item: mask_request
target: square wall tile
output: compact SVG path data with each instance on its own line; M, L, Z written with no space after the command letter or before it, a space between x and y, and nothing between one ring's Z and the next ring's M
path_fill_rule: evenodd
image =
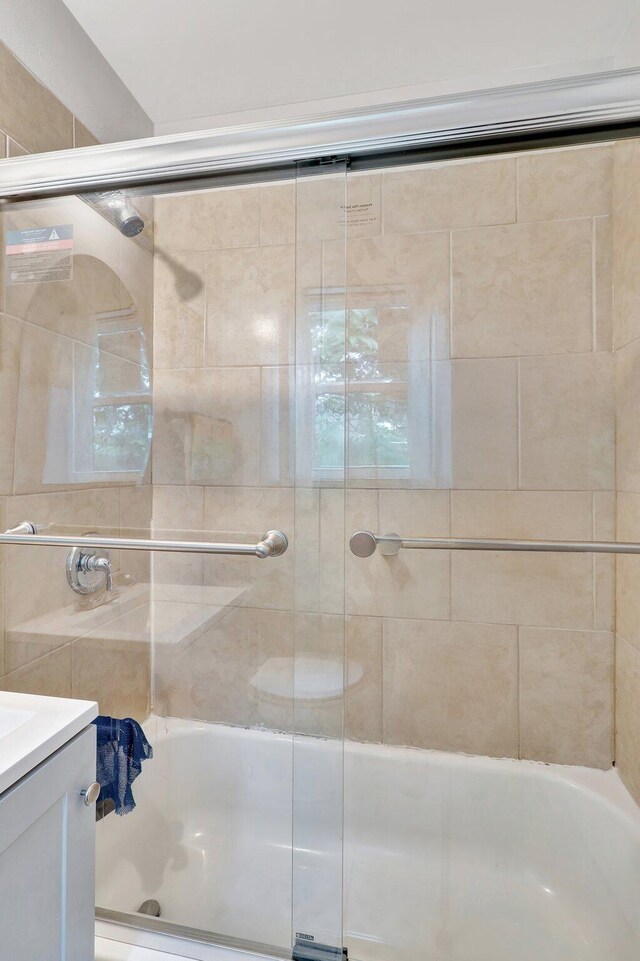
M449 536L449 506L450 492L443 490L380 490L379 495L379 522L378 527L380 532L395 532L407 537L418 536Z
M255 543L269 530L283 530L290 539L290 546L283 556L273 559L262 560L243 557L218 557L214 555L204 557L204 585L238 588L238 595L232 605L256 608L292 610L294 599L294 571L296 548L294 525L294 491L287 488L236 488L214 487L205 489L204 510L204 528L211 536L222 541L238 541L242 543Z
M404 552L393 558L384 557L377 552L372 558L362 559L349 557L347 563L347 611L352 614L389 617L448 618L450 613L450 580L448 552L444 551Z
M153 455L153 481L161 484L232 485L250 486L259 475L260 453L258 439L260 435L260 372L258 368L202 368L197 370L157 371L154 384L155 428Z
M592 496L591 492L503 491L470 491L452 491L452 514L451 533L455 537L506 538L541 540L567 539L586 540L591 539L593 523Z
M4 44L0 44L0 126L31 152L38 153L73 148L73 116L54 95L33 76Z
M629 644L640 650L640 557L636 555L616 555L616 565L616 633ZM640 493L629 493L620 491L617 496L617 540L624 542L640 542Z
M15 439L19 392L21 358L24 330L24 326L21 322L0 313L0 404L2 411L2 430L0 434L0 494L13 494L15 450Z
M154 484L152 490L152 528L154 537L173 539L197 539L200 533L207 530L204 523L204 488L196 486L164 486ZM151 568L153 583L170 584L202 585L204 576L204 556L196 554L155 553L151 557Z
M615 452L615 411L614 360L611 354L600 352L565 357L523 358L520 363L521 487L533 489L611 490L614 486Z
M447 622L385 619L383 626L383 719L385 743L408 745L424 748L496 756L517 757L518 734L517 713L517 641L515 628Z
M317 490L299 487L294 490L295 516L295 610L328 613L345 613L345 557L347 532L359 526L355 520L350 521L346 515L347 505L352 497L341 488ZM353 513L350 506L349 517Z
M400 284L420 285L424 304L432 311L446 312L448 305L449 259L449 236L447 232L405 236L387 235L380 238L352 240L348 246L348 284L370 286Z
M206 361L208 366L241 366L290 364L294 359L295 284L295 245L284 245L245 249L220 251L209 255L207 269L207 310Z
M450 611L449 553L445 551L405 551L391 557L382 555L379 551L368 558L357 558L347 550L346 580L347 612L356 615L395 617L438 618L448 619ZM403 532L413 511L413 522L423 524L420 533L426 536L447 536L449 527L448 493L440 491L394 491L392 497L391 492L379 492L382 499L382 516L387 530ZM380 530L377 491L352 491L348 492L347 531L351 532L364 529L373 531Z
M134 487L119 488L120 510L120 536L152 537L152 490L151 483ZM119 564L121 573L128 575L138 583L150 583L150 573L153 560L162 556L167 557L172 555L153 554L145 551L119 551Z
M593 566L591 556L584 554L556 554L508 552L475 552L453 551L452 556L452 619L472 622L518 624L590 630L593 626Z
M640 651L620 638L616 638L615 721L615 753L616 769L624 783L636 801L640 804Z
M296 184L294 180L289 182L270 184L261 187L260 194L261 220L261 246L290 244L294 244L296 240Z
M494 357L539 354L563 354L590 350L592 345L592 227L589 220L575 220L478 228L453 232L453 262L452 351L453 357Z
M640 444L638 444L638 414L640 410L640 338L618 350L615 356L616 370L616 482L618 492L640 492Z
M52 697L64 697L68 698L72 696L71 675L71 649L69 644L57 650L45 655L30 663L0 678L0 690Z
M520 757L552 763L577 764L603 768L609 768L613 761L613 635L605 632L582 632L520 628L519 637L520 659Z
M612 205L613 148L609 145L553 150L532 151L518 157L518 221L544 221L598 216L610 213Z
M345 696L345 734L349 740L381 742L383 738L382 719L382 620L378 618L360 617L348 617L346 624L347 677L348 681Z
M637 306L640 295L640 190L635 188L613 214L613 337L614 347L619 348L640 337L640 318Z
M516 163L514 158L506 158L420 166L383 174L384 224L385 233L409 233L461 227L511 223L516 220Z
M613 347L613 221L611 216L606 217L599 217L594 220L595 236L595 314L596 324L595 349L601 351L611 351Z
M609 554L593 554L594 574L594 629L602 631L614 631L616 622L616 556ZM594 517L593 522L593 536L595 540L615 541L617 537L616 532L616 508L617 494L613 492L593 492Z
M379 236L381 231L381 179L379 174L348 175L342 171L337 173L318 177L299 177L296 183L296 235L298 243L334 240L344 241L346 237L353 238Z
M166 255L178 250L185 251L209 250L260 245L260 187L234 187L229 189L218 188L158 197L155 202L155 237L156 251Z
M451 387L452 427L451 449L453 488L469 488L511 489L518 487L518 372L516 359L483 359L451 362Z
M153 364L155 369L178 369L204 366L205 340L205 272L206 254L192 251L167 254L158 250L154 259L154 319Z
M120 630L117 622L106 627L103 632L99 630L72 642L72 697L98 701L100 713L118 717L132 717L142 723L149 714L151 681L150 670L151 635L146 624L148 614L143 610L131 636L118 637Z
M294 616L291 612L231 608L225 616L183 651L166 648L156 650L155 671L157 713L212 722L250 726L260 723L267 694L256 687L258 670L271 658L291 659L294 651ZM292 719L292 701L286 697L275 700L281 728L291 730Z
M640 137L619 139L613 146L613 208L617 209L626 199L631 192L640 184Z
M343 616L312 613L296 613L293 619L294 633L291 657L283 667L290 672L284 687L291 681L291 699L283 698L274 699L266 689L277 665L272 660L265 662L254 683L258 697L261 722L277 729L293 730L297 733L318 737L342 738L344 733L346 702L345 677L350 677L349 683L354 684L363 666L345 662L345 622Z

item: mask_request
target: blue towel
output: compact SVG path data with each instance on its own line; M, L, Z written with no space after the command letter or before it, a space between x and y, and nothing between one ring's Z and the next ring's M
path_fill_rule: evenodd
M98 803L110 800L114 803L116 813L122 815L131 812L136 806L130 785L140 773L143 760L153 757L153 751L145 736L139 723L131 718L118 719L107 716L98 716L93 722L97 728L97 780L101 787Z

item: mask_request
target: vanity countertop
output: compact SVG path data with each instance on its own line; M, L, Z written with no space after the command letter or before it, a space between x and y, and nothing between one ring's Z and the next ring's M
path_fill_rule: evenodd
M0 691L0 795L86 727L98 715L98 705L94 702L72 699L31 695Z

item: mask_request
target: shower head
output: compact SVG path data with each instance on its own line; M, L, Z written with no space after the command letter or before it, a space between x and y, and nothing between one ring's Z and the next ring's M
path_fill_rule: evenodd
M139 235L146 225L144 220L126 193L122 191L111 191L102 193L89 194L90 199L98 206L108 210L113 221L123 235L130 238Z
M122 206L117 208L114 212L116 224L123 235L127 237L134 237L141 233L145 225L144 221L138 212L132 204L125 202Z

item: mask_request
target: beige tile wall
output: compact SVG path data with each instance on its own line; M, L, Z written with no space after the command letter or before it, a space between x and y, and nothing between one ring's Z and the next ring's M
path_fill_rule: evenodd
M614 152L613 270L614 288L613 339L616 354L617 424L617 533L620 541L640 541L640 461L638 451L638 376L640 372L640 320L638 311L640 231L640 142L634 139L617 143ZM635 557L618 556L617 561L616 598L616 764L620 774L636 799L640 802L640 608L638 602L638 586L640 582L640 561Z
M28 71L5 45L0 42L0 157L17 156L23 153L38 153L92 145L98 142L86 127L47 89Z
M127 487L133 479L84 481L71 469L75 451L64 448L70 436L62 427L65 416L77 403L78 376L90 370L96 356L97 316L137 310L151 338L152 263L149 254L126 239L80 200L69 198L41 205L22 206L3 213L3 229L73 222L75 244L73 281L52 284L4 286L4 273L0 285L0 399L4 418L0 435L0 500L2 529L27 517L61 532L99 530L116 534L126 528L149 529L151 504L148 487ZM89 631L90 614L68 588L65 575L66 551L23 547L2 550L0 581L2 616L0 650L0 687L9 690L97 699L103 712L145 718L149 707L149 627L141 624L135 641L122 639L114 628L119 611L118 603L105 604L96 612L98 627ZM91 145L97 142L93 135L0 44L0 157ZM146 555L115 556L114 562L122 574L141 583L150 581ZM111 374L125 384L133 367L126 346L110 360Z
M86 322L95 276L89 263L79 305L12 289L0 326L0 396L6 416L0 471L2 524L36 513L55 523L103 524L109 530L146 528L152 507L155 529L218 531L251 540L267 524L286 527L294 536L293 550L277 565L185 557L154 559L154 582L238 591L216 622L185 650L159 649L155 681L156 708L175 714L337 735L341 727L340 703L307 698L304 673L291 675L292 653L324 659L328 673L341 656L345 533L358 526L415 533L535 537L615 536L613 342L618 352L618 537L635 536L640 498L633 429L637 320L638 146L628 141L612 148L604 146L398 170L351 178L346 199L340 179L228 190L162 199L157 203L155 290L145 289L143 255L124 246L108 264L149 322L155 298L156 420L153 487L68 490L42 481L44 436L38 433L52 390L66 392L70 345L91 345L94 331ZM613 572L609 558L418 554L346 562L347 656L352 676L346 702L347 734L360 739L607 767L612 758ZM349 228L349 305L379 308L378 359L390 382L426 383L431 402L411 410L411 471L400 479L351 469L346 520L342 493L294 475L295 412L303 433L304 384L295 389L291 363L312 362L306 330L308 298L324 288L345 288L343 230L346 205ZM147 645L72 628L61 642L19 629L35 612L59 610L67 597L56 552L43 552L31 565L15 548L8 556L8 630L2 646L6 688L100 697L103 711L145 714L150 693ZM94 137L0 45L0 156L91 144ZM618 565L618 758L622 774L639 795L637 640L633 559ZM40 440L13 459L16 423ZM252 684L265 664L279 683L279 696ZM615 324L611 312L611 230L612 192L616 288ZM98 229L86 256L102 259L110 248ZM145 561L122 557L122 567L144 581ZM123 299L117 284L97 299ZM301 685L295 704L283 691Z
M166 581L235 587L244 592L220 622L185 652L163 652L156 679L157 710L214 720L338 733L336 704L292 703L286 696L267 698L253 683L261 669L278 661L285 692L293 652L335 660L341 649L342 573L346 570L347 651L354 673L346 700L346 733L358 739L607 767L613 760L613 682L614 570L610 557L423 553L359 560L343 554L344 534L358 528L411 534L548 538L613 538L615 531L615 409L611 298L612 146L602 146L403 169L350 178L346 200L337 180L331 189L316 181L200 193L157 201L156 352L158 399L154 461L154 524L237 533L247 540L272 520L294 534L292 551L276 565L180 560L163 564ZM311 362L307 306L317 288L332 288L324 303L339 295L345 204L348 212L347 287L350 308L373 306L378 314L376 360L392 387L414 384L420 403L410 394L410 467L400 477L351 465L345 520L342 494L326 478L312 483L299 463L309 425L304 368L295 391L290 374L295 326L296 360ZM298 474L294 490L290 450L297 418ZM361 379L356 358L349 376Z

